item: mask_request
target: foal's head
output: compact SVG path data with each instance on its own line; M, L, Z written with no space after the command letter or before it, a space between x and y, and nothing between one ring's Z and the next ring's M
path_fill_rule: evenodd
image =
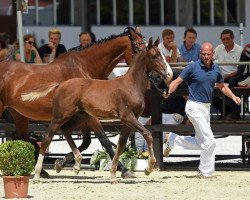
M158 47L159 41L159 36L153 45L152 36L149 40L147 48L147 68L148 72L155 72L161 76L164 80L164 81L168 83L169 82L172 80L173 74L172 70L170 66L166 61L164 56Z

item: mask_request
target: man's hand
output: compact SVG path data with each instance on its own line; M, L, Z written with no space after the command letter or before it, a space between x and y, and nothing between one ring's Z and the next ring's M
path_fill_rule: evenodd
M49 41L48 46L52 51L56 49L56 45L54 43L50 42Z
M238 97L236 96L231 99L238 105L242 104L241 103L241 99Z
M163 92L163 97L166 98L167 98L171 95L166 91Z

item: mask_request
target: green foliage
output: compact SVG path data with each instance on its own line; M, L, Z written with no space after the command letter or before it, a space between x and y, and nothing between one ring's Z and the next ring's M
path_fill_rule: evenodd
M7 141L1 144L0 147L0 169L3 175L8 176L29 176L32 172L34 169L35 162L34 153L35 150L33 145L30 143L19 140L14 140L16 141Z
M122 155L121 153L120 159L119 159L124 166L129 169L134 170L136 166L138 156L139 156L135 150L134 149L134 148L127 146L124 151ZM90 161L90 166L96 166L102 159L103 161L100 165L99 169L101 170L105 170L106 169L108 164L111 160L109 155L108 154L105 150L96 150L93 154Z

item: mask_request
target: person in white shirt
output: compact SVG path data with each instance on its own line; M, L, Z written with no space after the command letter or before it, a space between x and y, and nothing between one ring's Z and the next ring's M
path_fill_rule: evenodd
M159 49L161 50L165 57L167 62L177 62L177 61L180 56L180 52L178 48L177 47L176 43L174 41L175 34L174 34L173 30L169 29L164 29L162 33L162 38L163 42L161 42L158 46Z
M228 29L224 29L221 33L220 40L221 38L222 43L215 48L214 53L214 57L213 55L214 62L237 62L241 59L240 58L243 48L234 42L234 34L232 30ZM220 65L220 68L225 81L227 84L230 80L230 79L236 76L238 67L237 65ZM231 101L229 99L228 104L226 107L226 111L227 119L240 119L240 106L236 105ZM222 101L217 97L215 97L213 101L213 106L217 109L222 113Z

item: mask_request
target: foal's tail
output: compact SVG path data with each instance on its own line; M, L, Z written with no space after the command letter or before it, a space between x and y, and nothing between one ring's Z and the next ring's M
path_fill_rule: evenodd
M34 101L40 98L45 96L54 89L59 86L60 83L56 82L51 82L53 83L50 83L40 88L36 89L35 89L32 91L26 92L21 94L21 97L22 101Z

